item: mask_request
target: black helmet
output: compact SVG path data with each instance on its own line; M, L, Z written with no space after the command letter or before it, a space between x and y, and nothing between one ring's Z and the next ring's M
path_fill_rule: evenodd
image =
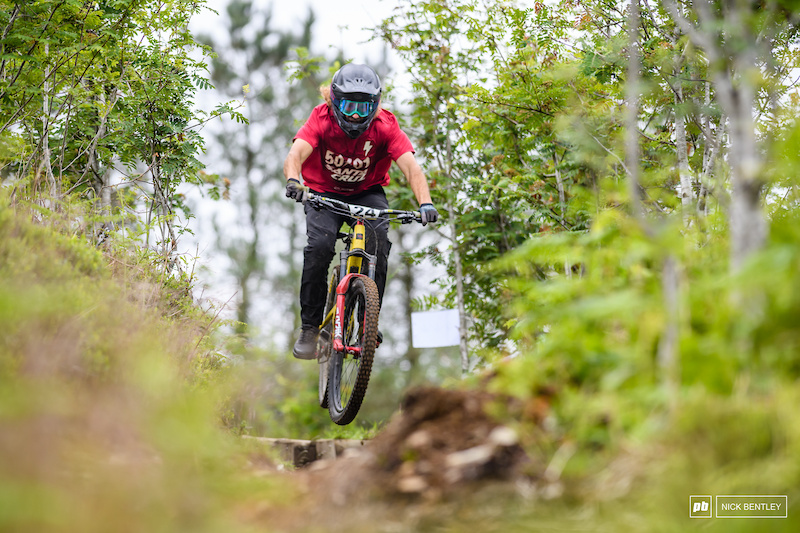
M373 69L366 65L348 63L340 68L333 76L331 87L331 95L333 112L340 127L350 138L355 139L369 127L377 112L381 94L381 82L379 77Z

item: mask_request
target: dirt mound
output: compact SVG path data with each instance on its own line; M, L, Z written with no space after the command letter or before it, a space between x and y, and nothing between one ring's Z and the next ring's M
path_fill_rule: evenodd
M522 468L531 461L520 445L515 430L499 423L487 413L499 402L506 404L510 400L482 391L447 390L435 388L419 388L408 393L403 402L401 411L393 418L384 430L361 451L334 463L317 465L310 474L315 487L331 484L336 486L334 490L322 492L332 495L333 500L348 500L355 494L370 494L383 496L401 494L436 498L463 487L467 482L489 480L509 480L521 475Z

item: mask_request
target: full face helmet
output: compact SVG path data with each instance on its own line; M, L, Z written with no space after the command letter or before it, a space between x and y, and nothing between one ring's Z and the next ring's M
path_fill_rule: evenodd
M376 72L368 66L359 64L348 63L340 68L333 76L331 87L331 96L333 112L339 126L350 138L355 139L368 129L378 110L382 88L380 79Z

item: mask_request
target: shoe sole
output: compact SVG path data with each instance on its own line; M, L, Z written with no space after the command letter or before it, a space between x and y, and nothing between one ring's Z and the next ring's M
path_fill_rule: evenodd
M298 359L303 360L309 360L316 359L316 353L314 352L307 354L298 353L298 352L293 350L293 356Z

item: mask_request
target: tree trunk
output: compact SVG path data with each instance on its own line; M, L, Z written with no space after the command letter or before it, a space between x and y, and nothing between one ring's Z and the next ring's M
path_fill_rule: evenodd
M640 17L639 0L631 0L629 4L628 22L628 45L629 49L628 76L626 87L626 164L628 176L628 185L632 214L639 221L643 221L643 211L641 199L639 172L639 155L638 120L640 79L639 32L639 21Z
M469 370L469 356L467 339L468 335L466 315L463 276L463 268L457 238L458 235L455 222L457 217L452 201L448 201L447 207L449 216L452 222L451 226L452 230L451 236L453 249L453 258L454 264L457 295L457 304L459 316L459 341L462 371L462 375L466 375Z
M50 117L50 97L51 83L50 78L51 72L49 64L44 71L43 94L42 119L42 155L45 174L49 189L48 191L51 201L57 199L59 195L58 185L52 169L51 158L51 153L49 137ZM44 50L45 58L49 62L49 44L44 44Z
M241 299L237 308L237 318L239 322L237 333L244 335L246 331L245 324L251 324L253 303L252 298L253 289L250 285L260 279L262 268L259 264L260 250L259 252L260 236L259 215L261 204L260 186L253 182L251 175L254 171L255 159L256 155L251 148L251 126L245 126L245 157L243 173L246 184L247 206L249 210L248 229L251 233L251 238L245 243L243 260L237 265L239 269L238 281L241 292Z
M559 160L557 151L555 151L553 156L554 166L554 170L556 181L559 198L560 214L561 222L564 226L566 218L566 196L564 184L560 169ZM565 275L568 279L572 279L572 264L566 259L564 266Z
M762 163L758 150L753 113L756 101L756 89L754 82L763 75L760 66L766 58L759 58L759 39L751 33L750 25L743 18L750 12L748 7L741 5L722 5L720 11L715 11L709 3L699 2L694 7L698 23L697 27L681 13L676 2L670 0L663 3L678 26L706 53L717 97L723 114L728 120L729 152L731 178L731 199L729 213L731 252L730 268L734 272L740 270L746 260L765 244L767 236L767 224L761 207ZM718 37L720 29L725 37L721 41Z
M453 179L453 162L452 141L448 135L446 142L447 168L447 201L446 206L451 224L451 238L453 250L453 256L456 287L457 305L459 316L459 341L462 375L467 375L469 368L468 335L463 275L463 268L460 251L458 245L457 214L454 206ZM453 131L453 127L448 127L448 131Z
M402 303L404 315L406 322L405 341L407 347L405 357L410 366L406 383L406 387L410 386L414 383L419 372L419 365L420 349L413 347L413 334L412 321L411 317L413 308L412 304L414 296L415 284L414 285L415 277L413 263L409 260L404 259L402 262L402 267L397 277L402 286ZM399 241L403 242L403 236L401 232Z
M117 93L116 89L111 89L108 101L105 92L100 92L99 98L100 108L106 110L103 114L98 113L97 116L99 123L97 130L88 150L88 159L87 168L84 172L82 178L87 174L91 175L92 186L100 203L99 210L103 217L110 217L112 210L111 211L110 169L101 169L102 165L97 156L97 147L101 140L106 136L108 115L115 105L117 100Z
M746 79L747 76L740 76L739 83L735 87L730 76L719 76L716 83L718 96L729 122L731 177L731 201L729 213L731 248L731 270L736 273L753 253L761 249L766 241L768 231L767 224L761 205L761 179L762 161L757 149L754 120L752 115L755 98L754 89Z
M678 263L674 256L668 255L664 260L662 276L662 289L665 320L663 333L659 342L657 356L663 382L666 388L670 404L674 405L677 399L677 391L679 387L680 372L679 367L680 301L680 280Z
M689 148L687 144L686 135L686 116L682 113L676 112L675 122L676 134L676 152L680 184L679 191L682 207L682 213L684 226L688 227L691 222L691 216L694 212L693 203L693 199L692 181L688 157ZM675 101L676 107L683 103L683 88L680 80L681 68L676 68L676 76L679 80L675 97Z
M299 294L299 283L302 273L302 248L296 244L301 233L301 227L295 214L289 216L291 221L287 233L287 237L289 244L289 249L286 262L289 270L289 279L299 281L290 283L292 289L290 301L290 312L293 319L293 331L301 327L300 308L300 303L297 294ZM294 339L290 335L287 339L287 351L291 350Z
M715 176L715 170L717 158L724 134L724 121L719 122L716 135L714 135L711 129L712 122L710 113L705 113L704 118L704 135L705 137L702 168L702 176L700 180L700 189L697 200L697 215L703 217L707 217L708 213L708 201L709 193L708 184L713 176ZM706 108L710 108L711 102L711 82L704 82L704 103Z

